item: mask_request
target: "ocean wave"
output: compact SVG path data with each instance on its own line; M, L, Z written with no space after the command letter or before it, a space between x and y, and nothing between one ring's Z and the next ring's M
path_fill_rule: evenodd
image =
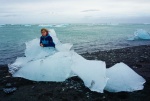
M43 27L66 27L70 24L51 24L53 25L49 24L41 24L38 26Z
M54 25L46 24L41 24L38 26L43 27L52 27Z
M52 27L66 27L70 24L57 24L59 25L55 25Z
M118 23L90 23L92 24L87 24L87 26L106 26L104 25L108 26L106 25L113 26L121 25Z

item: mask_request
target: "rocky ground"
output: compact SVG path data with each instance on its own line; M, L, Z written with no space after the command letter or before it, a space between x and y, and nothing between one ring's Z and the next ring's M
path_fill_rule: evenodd
M127 48L113 50L96 52L92 53L88 53L80 54L85 58L91 60L101 60L106 61L107 67L108 68L115 64L115 63L122 62L126 63L128 65L147 80L144 86L144 89L140 91L130 92L111 93L106 91L105 90L103 94L90 91L89 89L85 87L81 79L77 77L70 78L63 82L39 82L31 81L21 78L15 78L11 77L11 74L9 77L8 69L6 65L0 66L0 101L150 101L150 46L139 46Z

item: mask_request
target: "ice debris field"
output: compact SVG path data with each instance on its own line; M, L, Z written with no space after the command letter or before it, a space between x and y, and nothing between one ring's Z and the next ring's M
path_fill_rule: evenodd
M39 43L39 39L33 39L33 40L26 43L25 57L18 57L14 63L8 65L10 74L13 74L13 77L22 77L30 80L37 81L51 81L62 82L71 77L76 76L80 77L83 81L86 87L87 87L92 91L103 93L104 89L110 92L118 92L125 91L130 92L138 90L142 90L144 88L143 85L146 82L144 78L139 75L124 63L118 63L111 67L107 69L106 70L106 65L104 61L92 60L87 60L72 50L71 51L72 44L66 43L67 44L62 44L58 39L54 30L52 29L51 29L49 34L53 38L55 45L56 43L56 48L42 47L40 47Z

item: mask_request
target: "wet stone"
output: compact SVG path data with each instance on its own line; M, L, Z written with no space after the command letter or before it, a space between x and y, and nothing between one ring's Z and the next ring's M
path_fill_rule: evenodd
M9 94L14 92L18 89L16 87L12 87L10 88L3 88L3 92L6 92L4 93Z

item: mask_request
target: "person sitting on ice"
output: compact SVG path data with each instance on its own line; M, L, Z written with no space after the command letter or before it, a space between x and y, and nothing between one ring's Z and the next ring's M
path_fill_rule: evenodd
M52 38L49 34L49 31L47 29L43 28L41 30L42 37L41 35L40 40L40 46L43 47L54 47L55 49L55 45Z

